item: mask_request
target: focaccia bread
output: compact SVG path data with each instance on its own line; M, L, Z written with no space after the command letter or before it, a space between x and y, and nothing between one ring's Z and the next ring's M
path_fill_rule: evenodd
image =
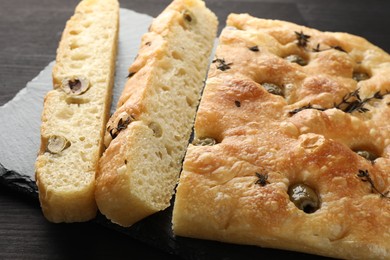
M107 124L105 140L106 150L100 160L96 191L96 200L100 211L113 222L123 226L128 226L145 217L168 207L180 172L182 160L189 140L201 91L206 74L209 60L217 29L217 17L206 8L204 2L199 0L175 0L153 21L148 32L143 36L138 56L129 69L129 78L117 105L117 109Z
M227 27L223 30L195 122L195 139L187 151L176 195L173 216L173 228L176 235L290 250L346 259L390 259L390 126L390 56L382 50L360 37L344 33L324 32L282 21L257 19L245 14L233 14L228 17Z
M103 149L103 138L110 108L114 75L118 33L119 27L119 5L117 0L83 0L76 8L75 13L67 23L57 50L56 62L53 71L53 79L54 89L45 96L41 130L41 144L39 153L36 163L36 181L38 186L40 203L45 217L51 222L73 222L86 221L95 217L97 210L94 194L95 184L95 177L98 161Z

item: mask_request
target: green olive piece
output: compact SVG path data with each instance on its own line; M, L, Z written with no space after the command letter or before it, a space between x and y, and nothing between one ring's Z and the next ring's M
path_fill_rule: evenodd
M361 81L369 79L369 75L367 73L361 72L353 72L353 74L352 78L356 81L358 82Z
M295 205L296 207L300 209L306 213L312 213L319 209L320 204L319 199L316 193L313 189L308 186L304 184L295 184L291 186L290 185L288 192L290 199Z
M80 95L86 92L90 86L89 81L86 77L82 76L73 76L71 77L67 77L62 80L61 87L64 91L66 93L70 95L75 96Z
M291 54L293 55L289 55L285 57L285 61L286 60L292 63L296 63L302 66L303 66L307 65L307 61L300 56L295 54Z
M57 154L64 150L70 146L70 142L65 138L61 136L55 135L53 135L49 137L47 147L47 151L53 154Z
M379 157L375 154L365 150L359 150L354 152L358 153L357 154L366 159L370 161L373 161Z
M204 138L199 138L194 140L192 144L196 146L212 146L216 144L216 140L212 138L208 137Z
M283 96L283 92L282 88L281 88L278 86L274 84L270 83L262 83L261 85L270 93L276 95Z

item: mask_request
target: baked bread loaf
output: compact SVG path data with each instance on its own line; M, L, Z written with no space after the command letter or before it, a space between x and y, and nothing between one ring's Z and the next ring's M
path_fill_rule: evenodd
M173 227L175 235L290 250L346 259L390 259L390 126L390 56L382 50L360 37L344 33L323 32L283 21L257 19L245 14L231 14L221 35L215 59L210 68L209 75L196 118L195 127L195 139L187 151L176 195L173 213Z
M105 140L106 150L100 160L95 195L99 210L111 221L123 226L128 226L145 217L168 207L176 185L182 162L189 140L201 91L203 87L212 48L216 34L217 18L211 11L206 8L204 2L199 0L175 0L153 21L148 32L143 36L138 56L129 69L129 78L117 105L117 109L108 122Z
M39 153L36 163L36 181L38 186L40 203L45 217L51 222L77 222L90 220L96 216L97 208L94 196L96 170L98 161L103 149L103 138L105 130L105 125L108 119L111 100L115 66L119 21L119 5L117 0L83 0L76 8L75 13L67 23L58 47L56 61L53 71L53 80L54 88L45 96L41 130L41 144Z

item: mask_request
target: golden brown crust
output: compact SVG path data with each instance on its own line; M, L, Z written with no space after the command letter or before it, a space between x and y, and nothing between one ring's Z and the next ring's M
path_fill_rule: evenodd
M361 38L343 33L320 32L316 30L286 22L253 18L248 15L232 15L228 17L227 26L222 33L215 62L211 65L207 82L195 123L195 138L214 138L218 143L211 146L189 145L177 191L173 215L173 228L176 235L299 251L333 257L352 259L390 259L390 198L381 196L390 190L390 129L388 125L390 95L385 95L390 89L390 55ZM296 207L289 197L288 190L291 185L301 183L308 185L317 193L321 207L313 213L306 213ZM360 99L372 97L378 90L384 99L373 99L365 103L363 107L370 110L345 113L345 105L335 108L347 94L359 89ZM309 63L303 66L287 61L284 57L295 53L306 59ZM379 156L374 163L360 156L353 150L368 150ZM265 88L266 82L281 86L284 97L269 93ZM299 46L296 32L310 36L306 46ZM354 72L366 72L371 77L358 82L352 78ZM358 177L359 171L367 171L376 189L363 177ZM256 172L269 176L262 187ZM309 105L317 109L301 109Z

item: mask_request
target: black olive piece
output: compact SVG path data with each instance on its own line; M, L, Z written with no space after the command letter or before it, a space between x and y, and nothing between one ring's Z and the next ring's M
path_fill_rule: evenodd
M314 190L305 184L299 183L300 184L295 184L289 187L288 192L290 199L295 205L298 208L306 213L313 213L317 210L318 210L320 206L320 202L318 196Z
M270 83L262 83L261 85L270 93L275 95L284 96L282 88L281 88L278 86L274 84Z

